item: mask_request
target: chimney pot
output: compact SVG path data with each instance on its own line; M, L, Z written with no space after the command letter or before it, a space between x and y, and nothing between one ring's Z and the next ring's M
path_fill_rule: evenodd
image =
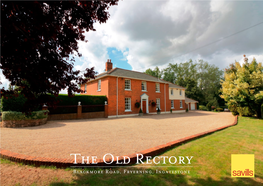
M112 69L112 66L111 59L108 59L105 65L106 65L106 67L105 71L108 71Z

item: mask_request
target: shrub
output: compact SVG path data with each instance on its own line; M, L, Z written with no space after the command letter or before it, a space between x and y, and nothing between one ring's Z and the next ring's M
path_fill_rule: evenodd
M31 112L31 114L27 116L23 113L22 112L10 111L4 111L2 114L2 120L25 120L36 119L40 119L47 118L48 116L48 112L50 111L46 110L41 110L39 111L35 111Z
M254 115L255 113L252 111L247 107L237 107L237 112L238 112L240 116L248 116L249 117Z
M12 111L21 112L23 111L23 107L26 101L26 98L22 95L15 96L13 95L7 95L6 98L2 97L1 100L1 109L2 113L4 111ZM32 108L33 110L33 111L42 109L39 107L41 106L36 106L36 108Z
M228 109L231 111L234 116L237 115L238 115L237 108L237 106L233 104L232 105L228 105Z
M142 109L140 107L139 113L143 113Z
M215 112L217 112L217 109L212 110Z
M159 106L157 109L157 112L160 112Z
M218 103L216 99L214 98L213 100L209 101L207 105L206 106L209 111L212 111L210 110L214 109L218 107ZM210 107L214 106L213 107L213 108Z
M207 108L203 105L199 105L199 110L202 110L207 111Z
M225 109L219 107L215 109L218 111L221 112Z
M188 108L186 108L186 112L188 112Z
M141 107L140 106L140 102L136 101L135 106L137 108Z

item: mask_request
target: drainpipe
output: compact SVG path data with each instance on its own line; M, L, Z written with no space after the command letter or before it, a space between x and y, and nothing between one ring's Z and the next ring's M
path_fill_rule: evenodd
M166 82L164 85L164 92L165 104L165 114L166 112Z
M116 85L116 89L117 93L116 94L117 98L116 109L116 117L118 117L118 77L117 75L116 81L117 81Z

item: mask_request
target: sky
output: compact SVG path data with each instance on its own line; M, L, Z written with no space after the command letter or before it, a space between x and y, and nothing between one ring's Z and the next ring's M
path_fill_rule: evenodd
M82 53L82 58L76 57L75 68L79 70L92 67L99 73L104 72L106 59L111 59L114 69L115 67L138 71L142 72L149 68L154 68L157 66L162 69L167 67L168 63L179 63L191 60L195 61L202 59L223 69L236 61L242 62L245 53L250 61L255 57L258 62L263 62L263 1L239 0L224 1L220 0L186 0L182 1L178 0L120 0L117 6L113 6L109 8L110 17L107 22L102 24L96 23L94 26L96 30L85 33L86 38L88 42L79 42L79 52ZM2 85L7 86L8 82L1 73Z

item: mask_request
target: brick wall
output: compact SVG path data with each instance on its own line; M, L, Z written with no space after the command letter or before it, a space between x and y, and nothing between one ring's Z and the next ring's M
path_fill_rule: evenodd
M104 95L108 96L108 78L106 77L99 80L101 80L101 91L98 91L98 80L95 80L87 83L87 91L86 93L82 93L80 94L87 95ZM81 85L81 90L84 90L85 89L85 85L83 85L85 84Z
M166 94L166 111L169 111L171 106L169 100L169 96L168 85L166 85L166 90L164 90L165 86L165 84L164 83L160 83L160 93L157 93L155 89L155 82L146 82L147 86L147 91L142 91L141 88L141 80L130 79L131 81L131 90L125 90L125 78L118 78L118 115L133 114L138 114L140 108L136 108L135 106L135 102L137 101L141 102L141 95L144 93L148 95L149 96L148 101L148 106L149 112L156 112L156 107L151 107L153 106L149 105L149 101L153 101L156 102L156 98L160 98L160 106L161 111L165 111L165 104L164 91ZM117 82L116 77L109 77L109 84L110 84L108 100L109 100L108 105L109 103L109 116L116 115L116 106L117 102L116 87ZM125 98L131 98L131 112L125 112Z

